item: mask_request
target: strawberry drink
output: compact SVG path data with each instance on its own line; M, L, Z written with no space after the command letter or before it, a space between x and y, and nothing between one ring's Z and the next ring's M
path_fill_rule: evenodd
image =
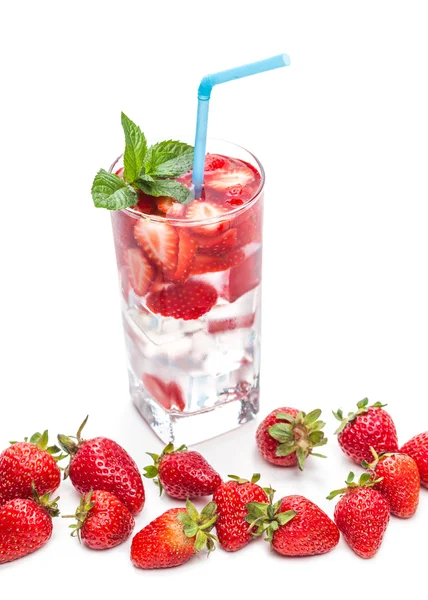
M193 148L180 142L162 142L149 148L139 128L123 115L122 119L127 143L124 155L115 162L109 172L99 171L92 190L95 205L112 209L111 215L122 299L122 313L129 369L130 393L137 408L162 440L197 442L222 433L250 420L258 412L260 341L260 294L262 251L263 170L256 158L242 148L223 142L212 142L205 160L204 187L200 196L195 199L192 183ZM138 137L144 150L138 168L133 171Z

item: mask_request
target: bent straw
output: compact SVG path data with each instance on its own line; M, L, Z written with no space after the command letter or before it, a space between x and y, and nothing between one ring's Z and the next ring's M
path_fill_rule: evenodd
M195 197L199 198L203 188L208 118L209 104L212 88L216 85L237 79L267 71L290 65L290 60L287 54L282 54L270 58L238 67L205 76L201 81L198 90L198 104L196 128L192 182L194 186Z

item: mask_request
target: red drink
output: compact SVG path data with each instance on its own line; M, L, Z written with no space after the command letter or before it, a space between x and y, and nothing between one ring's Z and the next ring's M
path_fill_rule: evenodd
M140 192L138 206L111 213L123 302L122 310L128 356L131 395L137 407L163 441L175 440L194 443L233 428L251 419L258 410L260 338L260 294L262 247L262 210L264 177L262 167L253 156L241 148L218 141L215 151L222 154L207 154L205 169L205 187L201 198L183 205L169 198L148 196ZM177 180L191 188L190 172ZM118 161L111 169L120 175L120 165Z

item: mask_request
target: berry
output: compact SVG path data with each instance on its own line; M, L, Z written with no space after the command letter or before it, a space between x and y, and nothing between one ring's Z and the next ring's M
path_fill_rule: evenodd
M254 538L245 519L248 514L247 504L251 502L259 502L266 503L268 499L266 492L257 483L260 478L260 474L255 474L250 481L229 474L231 480L220 484L214 493L213 500L217 505L217 514L216 531L220 544L225 551L236 551L242 548L249 543Z
M205 224L198 226L192 227L192 232L197 235L206 236L213 236L230 229L230 221L225 218L227 212L226 208L207 201L194 200L187 206L186 213L187 219L191 221L199 221L212 220L215 222Z
M420 473L421 483L424 487L428 487L428 432L425 432L414 437L401 448L400 452L404 453L413 458L417 465Z
M278 408L270 413L260 424L256 433L256 439L258 450L265 460L275 465L288 467L298 465L302 471L306 459L309 455L322 456L313 452L313 448L325 445L328 441L322 430L326 424L319 420L322 411L317 409L307 414L294 408Z
M143 218L138 220L134 228L134 236L139 246L144 250L146 254L156 265L169 272L174 272L177 266L178 244L178 235L176 229L168 223L159 221L151 221Z
M185 508L174 508L167 511L150 523L133 537L131 549L131 560L137 568L145 569L166 568L178 566L184 563L206 546L209 552L215 549L214 541L217 539L210 532L216 520L216 506L214 502L210 502L199 514L193 504L188 500Z
M173 198L165 196L161 196L156 198L156 201L158 209L159 210L164 213L168 213L168 212L173 206L176 203Z
M138 193L138 203L134 208L140 212L144 214L151 214L155 211L154 198L146 194L140 191Z
M246 519L249 524L257 524L255 536L266 534L265 540L271 543L272 548L280 554L287 556L307 556L324 554L330 551L338 544L340 537L339 530L333 521L316 505L305 497L296 495L285 497L273 504L273 494L274 490L270 490L269 503L261 504L257 502L247 504L249 513Z
M190 280L183 284L172 284L157 292L150 293L147 298L146 304L148 309L155 313L160 314L166 317L172 317L176 319L191 320L196 319L209 312L216 302L218 297L217 292L214 287L204 282Z
M142 479L138 467L126 451L114 441L104 437L98 437L88 440L82 440L81 434L88 418L87 416L79 429L75 439L61 434L58 437L59 442L64 451L70 455L70 463L65 472L65 478L69 476L73 485L80 494L85 494L93 490L100 490L107 491L116 496L128 509L134 516L142 510L145 500L145 493Z
M56 502L58 498L50 502L48 493L40 497L34 489L33 494L33 500L17 498L9 501L0 508L0 565L23 557L39 549L47 543L52 534L52 516L58 516L59 512Z
M378 454L373 450L374 461L369 464L363 460L363 466L368 469L374 479L379 481L373 486L388 500L390 507L390 513L398 517L407 518L413 516L417 509L419 501L420 485L420 478L418 468L415 462L411 457L404 454L397 453L391 454Z
M139 248L129 248L124 251L124 263L127 265L130 284L135 293L139 296L145 296L149 290L156 276L156 269L150 262L144 254Z
M19 442L13 442L11 446L0 454L0 506L16 498L33 499L33 484L41 495L54 492L59 487L61 480L61 471L56 463L66 455L58 455L60 449L55 446L48 447L48 430L42 434L37 433L32 436L29 441Z
M262 239L262 206L259 200L254 207L246 211L243 215L236 218L237 238L237 245L242 246L252 243L261 243Z
M221 155L211 154L207 154L205 160L205 168L204 166L205 173L208 172L227 168L229 162L227 158Z
M193 275L211 273L224 271L237 266L245 260L245 254L242 250L238 249L225 254L216 256L211 256L204 254L198 254L196 256L191 269L191 274Z
M78 523L70 525L73 530L71 535L76 537L88 547L95 550L102 550L112 548L121 544L131 535L135 524L134 518L125 505L109 492L105 491L95 490L83 496L74 516L67 518L75 518Z
M159 377L145 373L142 378L143 383L146 390L161 406L167 410L176 409L182 412L185 408L185 400L180 386L175 382L164 382Z
M148 453L153 459L155 464L145 467L145 477L152 478L162 493L163 489L170 496L177 499L195 498L213 494L222 481L220 476L211 466L200 453L193 451L188 451L184 445L175 450L171 442L164 449L160 456L156 454Z
M393 421L389 414L383 410L384 405L378 402L371 406L368 406L368 399L366 398L357 404L357 411L349 413L348 417L344 417L342 410L332 413L341 423L336 432L339 444L346 455L360 465L362 461L370 461L372 457L371 447L379 454L387 452L391 453L398 452L398 442L396 429Z
M205 186L217 191L224 192L234 187L239 186L244 187L254 182L255 177L253 171L247 167L242 166L237 168L227 169L217 169L214 173L205 175Z
M168 278L172 281L180 283L184 283L190 276L192 264L193 264L196 252L196 244L192 237L188 235L183 231L179 229L179 239L177 265L176 268L173 272L167 274Z
M197 245L199 253L214 255L222 254L232 249L237 244L238 238L238 232L236 228L232 228L216 236L212 237L194 234L193 237Z
M390 508L387 499L373 487L379 482L368 473L363 473L358 483L354 483L355 473L350 473L346 482L347 487L333 492L327 498L332 499L339 495L344 495L337 504L335 510L335 522L352 550L362 558L371 558L376 554L381 544L390 519Z

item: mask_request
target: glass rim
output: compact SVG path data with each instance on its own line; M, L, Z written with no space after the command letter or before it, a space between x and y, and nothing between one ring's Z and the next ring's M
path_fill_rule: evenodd
M263 192L265 183L265 171L262 164L254 154L242 146L226 140L217 138L208 138L207 142L220 142L228 144L242 150L252 157L256 163L261 177L259 185L257 189L249 201L244 204L233 209L223 214L205 219L191 220L176 218L166 218L165 216L146 214L133 209L131 207L122 209L118 212L123 212L134 218L143 218L151 221L167 223L179 226L188 226L212 224L229 220L231 216L233 217L251 208L257 201ZM115 160L109 168L109 172L112 173L117 164L123 156L121 153Z

